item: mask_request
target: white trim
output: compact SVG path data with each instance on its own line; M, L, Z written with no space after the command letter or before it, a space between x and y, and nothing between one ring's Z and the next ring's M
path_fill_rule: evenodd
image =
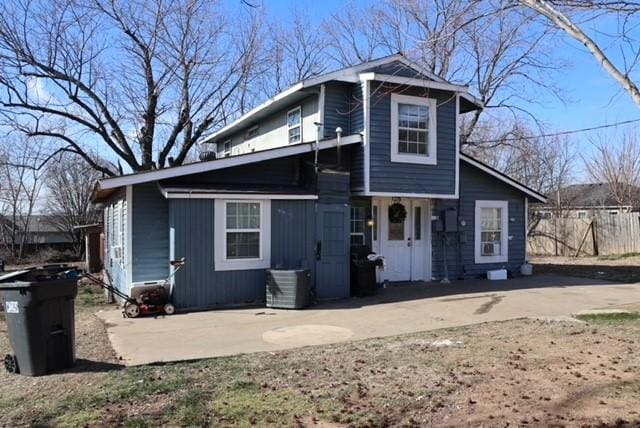
M458 94L471 103L475 105L480 109L484 109L484 103L477 98L471 94L467 92L462 92Z
M509 224L509 220L508 201L502 200L477 200L475 201L474 244L475 264L498 263L508 263ZM480 248L481 240L481 208L501 208L501 254L497 256L482 256Z
M255 130L258 131L259 131L259 123L248 128L245 133L244 141L249 141L258 136L258 134L257 134L253 136L249 136L249 133Z
M463 153L460 154L460 159L483 171L504 182L514 187L538 201L543 203L547 203L547 198L541 195L519 183L514 180L495 171Z
M205 193L196 191L186 192L174 192L164 189L162 193L166 199L224 199L247 200L262 200L266 199L271 200L317 200L319 195L285 194L245 194Z
M190 164L157 170L104 179L99 181L99 189L102 190L117 188L132 184L137 184L156 181L165 179L221 169L253 163L310 152L314 152L315 143L303 143L236 156L203 162L197 162ZM340 144L341 146L358 143L362 141L360 134L356 134L342 137ZM337 146L337 139L320 141L319 148L321 150L332 148Z
M318 106L318 121L321 125L320 124L321 129L320 136L321 134L321 139L325 137L325 128L324 124L325 112L325 104L326 92L325 83L320 86L320 92Z
M286 90L278 94L236 119L236 120L210 135L204 138L200 144L203 144L215 139L228 131L241 126L243 124L251 119L254 115L279 101L287 98L305 87L303 82L299 82Z
M460 85L452 85L445 80L426 69L414 63L401 54L390 55L390 56L367 62L301 81L284 91L280 93L243 115L241 117L208 136L204 138L201 144L218 138L222 135L234 129L242 127L247 122L251 120L254 115L280 101L284 100L299 91L308 88L334 80L355 83L361 80L360 76L358 75L361 71L397 61L402 63L408 67L433 80L432 85L433 89L439 83L455 86L459 90L465 92L462 96L466 99L482 108L482 104L471 95L467 93L468 88ZM398 76L390 76L397 77L405 83L407 78L402 78ZM419 79L413 79L422 82L428 82L427 80Z
M370 81L366 81L362 83L363 97L364 130L363 134L364 156L364 189L365 193L370 192Z
M287 133L287 141L289 145L295 144L299 144L303 142L303 130L302 126L303 122L302 111L302 107L303 106L299 105L287 111L285 120ZM297 110L299 113L299 124L292 126L289 125L289 115ZM299 141L293 142L292 143L289 131L295 128L299 128Z
M260 205L260 257L253 259L227 259L226 254L226 204L234 202L246 202L246 200L220 199L215 199L214 224L214 250L215 254L214 259L214 270L219 271L240 270L263 269L269 268L271 264L271 202L268 200L256 200Z
M392 83L400 85L413 86L441 90L457 92L466 92L470 89L466 86L463 86L450 83L440 82L429 80L391 75L371 72L366 73L362 73L359 75L361 80L377 81L381 82Z
M456 94L455 136L456 149L455 150L456 154L455 155L455 194L458 198L460 194L460 95Z
M422 193L405 193L383 192L353 192L352 194L355 196L363 196L386 197L395 197L418 198L424 198L447 199L457 199L457 196L454 194L444 194Z
M126 245L125 252L126 274L126 285L133 283L133 188L130 184L126 189L125 197L126 201L126 217L127 221L126 226Z
M220 151L222 155L222 157L227 157L231 156L232 152L232 141L231 139L227 139L222 142L222 150ZM228 151L227 148L227 143L228 145Z
M430 165L437 165L437 104L436 99L431 98L411 96L394 93L392 93L390 98L391 126L391 133L390 156L391 162ZM426 155L405 153L399 153L399 104L404 104L422 106L427 107L428 111L428 125L426 131L428 139L426 143L428 154Z

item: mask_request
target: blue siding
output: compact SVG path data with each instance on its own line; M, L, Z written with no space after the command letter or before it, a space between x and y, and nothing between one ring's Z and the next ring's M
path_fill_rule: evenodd
M324 138L336 138L336 131L337 126L343 128L343 135L350 135L351 113L349 106L351 95L351 84L339 82L330 82L325 85L324 128Z
M401 91L397 87L392 90L406 95L421 96L428 96L437 99L437 165L425 165L391 162L390 157L391 119L390 88L372 85L370 128L370 192L421 193L451 195L455 193L455 171L456 153L455 134L456 116L455 98L451 92L429 90L411 88Z
M489 175L461 161L461 177L460 200L437 200L432 214L437 215L443 210L450 208L459 208L458 216L466 222L466 226L457 234L450 234L447 244L447 256L450 279L474 276L485 274L487 270L505 268L512 271L518 271L520 265L524 262L526 255L525 239L524 194ZM475 200L508 200L509 233L512 238L509 242L509 255L507 263L484 264L475 264ZM443 260L442 235L433 231L433 273L436 278L443 278Z
M265 301L265 269L215 272L214 267L214 215L214 200L186 200L177 199L169 201L169 216L171 256L175 258L186 257L186 265L175 277L173 296L175 305L180 308L206 308L224 305L242 304ZM313 201L272 201L272 266L281 265L289 267L305 267L314 270L313 255L315 241L314 232L315 222Z
M132 215L133 219L133 236L132 247L133 255L132 278L134 282L165 279L169 273L169 242L168 209L167 201L160 192L156 183L140 184L133 187Z
M351 187L353 191L364 191L364 145L354 145L351 149ZM352 113L352 133L361 133L364 129L364 116L363 99L362 86L356 83L353 87L353 94L352 98L354 103Z

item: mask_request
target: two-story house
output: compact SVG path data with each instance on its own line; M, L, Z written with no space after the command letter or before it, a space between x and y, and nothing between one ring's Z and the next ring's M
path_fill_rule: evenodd
M318 298L348 297L350 290L350 246L364 244L385 257L387 266L378 279L393 281L425 281L476 277L499 267L515 272L526 259L526 228L528 202L545 202L544 196L460 152L459 116L482 107L465 86L452 84L411 63L399 54L301 81L208 137L204 143L216 148L217 159L99 181L94 198L105 206L106 249L105 264L118 287L127 292L134 282L162 279L169 274L169 260L185 257L187 264L174 278L172 297L178 308L200 308L265 300L265 269L272 267L306 268L312 271L313 287Z

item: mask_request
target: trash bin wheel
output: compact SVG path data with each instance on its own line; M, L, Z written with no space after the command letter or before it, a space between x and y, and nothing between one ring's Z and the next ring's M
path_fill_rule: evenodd
M139 316L141 311L140 312L140 307L135 303L131 302L127 302L124 307L124 312L128 319L129 318L135 318Z
M14 355L8 354L4 356L4 365L6 370L10 373L16 374L20 372L18 366L17 361Z
M165 314L170 315L174 314L175 313L175 309L174 305L168 303L164 305L164 310Z

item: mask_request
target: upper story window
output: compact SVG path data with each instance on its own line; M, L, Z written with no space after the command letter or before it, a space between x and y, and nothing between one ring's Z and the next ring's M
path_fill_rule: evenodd
M302 125L301 107L299 106L287 112L287 118L288 140L289 144L301 143L302 139Z
M259 127L258 125L254 125L246 131L245 138L247 140L251 139L257 136L258 134Z
M226 140L222 145L221 156L223 157L227 157L231 155L231 140Z
M436 99L395 94L391 94L391 162L428 164L433 165L437 164L436 147Z
M508 201L485 201L477 200L475 207L475 263L495 263L508 261Z

